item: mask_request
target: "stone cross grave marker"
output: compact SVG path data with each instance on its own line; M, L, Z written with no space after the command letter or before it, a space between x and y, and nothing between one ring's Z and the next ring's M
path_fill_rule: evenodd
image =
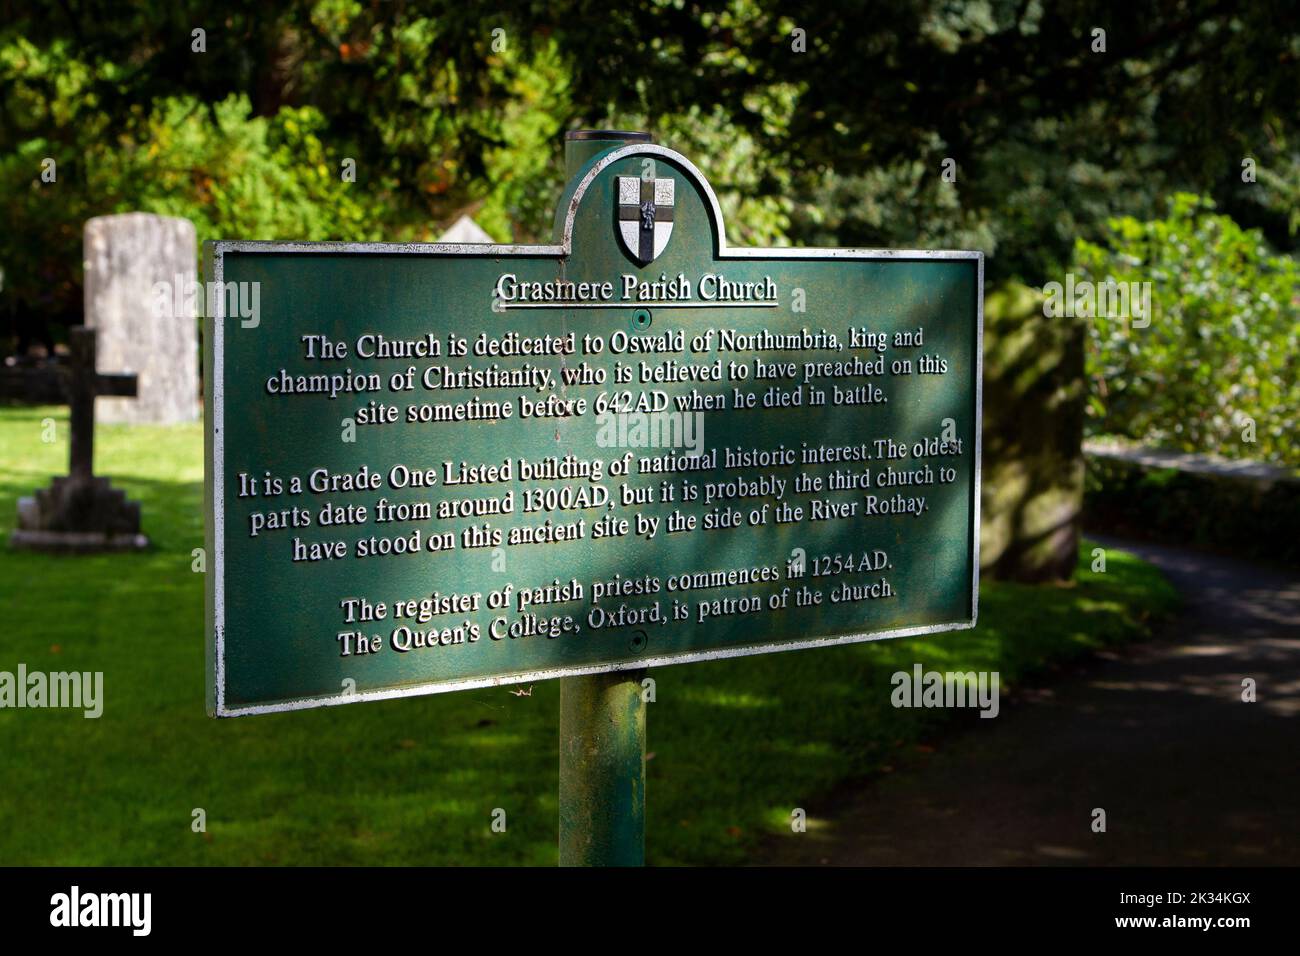
M132 374L100 374L96 368L96 330L77 326L70 330L70 361L66 367L43 375L57 377L58 382L44 382L41 391L60 390L70 407L70 474L54 478L50 486L18 501L18 526L9 539L11 547L54 552L84 552L140 549L148 546L148 538L140 532L140 503L127 500L123 492L112 487L108 479L93 474L93 451L96 396L134 397L137 390L137 377Z

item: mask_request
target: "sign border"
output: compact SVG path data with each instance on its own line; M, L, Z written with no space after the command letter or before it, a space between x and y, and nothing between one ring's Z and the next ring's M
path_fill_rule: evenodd
M473 678L229 708L225 706L224 403L223 354L224 317L204 315L204 335L207 345L204 366L205 432L205 490L205 539L213 563L205 585L205 667L209 714L218 717L247 716L435 694L693 662L866 642L975 628L978 619L982 434L983 313L984 253L978 250L896 250L814 247L728 247L718 198L703 173L685 157L670 148L647 143L634 143L599 154L568 197L559 244L541 245L454 243L361 243L336 241L210 240L204 242L205 279L222 284L225 253L329 253L560 258L571 256L575 215L590 185L611 163L635 155L659 156L675 164L694 180L708 202L716 236L715 259L834 260L907 260L950 259L974 261L976 267L975 456L972 526L971 615L969 620L760 645L750 645L635 659L618 663L548 668L513 674ZM610 303L607 308L635 308L637 303Z

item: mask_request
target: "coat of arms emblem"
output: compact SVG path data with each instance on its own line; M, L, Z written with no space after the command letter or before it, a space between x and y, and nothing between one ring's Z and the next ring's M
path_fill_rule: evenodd
M642 265L648 264L660 255L666 247L672 231L674 220L675 181L670 178L643 179L636 177L617 177L617 222L620 239L628 252Z

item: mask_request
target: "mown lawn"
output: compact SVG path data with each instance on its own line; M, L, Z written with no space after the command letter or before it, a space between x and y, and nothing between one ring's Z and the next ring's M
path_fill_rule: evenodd
M202 437L199 427L99 426L95 468L141 502L154 551L140 555L61 558L0 550L0 669L104 671L105 708L97 721L72 711L0 709L0 864L553 864L555 860L558 682L538 683L529 697L497 689L217 722L204 716L202 576L192 570L192 550L202 546ZM987 583L981 591L981 625L971 632L656 669L657 699L649 708L648 856L657 864L740 862L763 833L789 825L790 811L846 779L871 774L905 748L943 731L944 712L892 709L889 676L898 669L998 670L1005 686L1047 663L1143 635L1151 616L1168 610L1177 598L1156 571L1131 556L1110 552L1106 574L1092 574L1083 561L1076 586L1039 588ZM67 410L0 407L0 537L13 529L16 498L67 470ZM493 809L507 811L506 833L491 832ZM56 421L56 442L42 443L42 420ZM206 813L206 833L195 833L190 824L198 807Z

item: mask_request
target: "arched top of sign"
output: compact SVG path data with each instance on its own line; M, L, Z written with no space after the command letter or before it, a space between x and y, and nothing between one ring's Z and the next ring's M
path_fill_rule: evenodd
M823 259L838 258L857 259L982 259L983 252L959 250L936 250L805 247L733 247L728 246L721 208L716 195L704 174L685 156L667 147L646 143L630 143L600 155L577 183L572 193L563 198L565 213L559 246L541 247L509 247L544 254L551 251L558 255L567 256L572 253L573 227L577 212L590 186L610 164L632 156L659 157L676 165L698 186L708 208L716 242L715 256L719 259L757 258L768 259Z
M631 143L600 155L573 188L573 192L564 196L564 219L560 234L560 253L567 256L572 253L574 223L579 209L592 183L612 164L633 156L658 157L678 166L698 186L707 206L716 242L716 253L720 258L728 251L721 209L715 193L702 172L683 155L665 147L647 143Z
M256 240L210 240L203 245L220 252L346 253L511 256L551 256L562 258L571 256L575 218L590 186L610 164L632 156L659 157L674 164L698 186L708 208L716 243L715 256L719 259L957 259L980 260L984 254L978 251L808 247L730 247L727 242L725 226L717 197L705 176L689 159L672 149L649 143L634 142L599 155L592 165L561 199L564 217L559 229L559 243L538 245L481 243L408 243Z

